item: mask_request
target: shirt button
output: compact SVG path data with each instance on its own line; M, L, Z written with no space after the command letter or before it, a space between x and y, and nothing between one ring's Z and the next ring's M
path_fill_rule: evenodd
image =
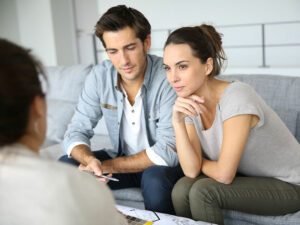
M132 125L135 125L135 122L132 122Z
M134 113L135 112L133 108L131 112Z

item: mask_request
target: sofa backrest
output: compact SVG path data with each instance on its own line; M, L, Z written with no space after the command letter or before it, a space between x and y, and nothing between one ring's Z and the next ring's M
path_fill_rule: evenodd
M46 70L49 86L47 93L47 102L48 106L47 119L47 136L45 146L61 142L68 125L71 119L85 80L87 76L91 71L92 65L73 65L75 66L61 67L48 67ZM229 80L239 80L252 86L262 97L278 114L300 143L300 77L277 76L271 75L228 75L224 76L219 76L220 79ZM95 133L106 135L107 131L104 120L100 120L100 121L95 129Z
M225 75L223 76L219 76L218 80L219 79L230 81L235 80L239 80L243 82L247 83L255 89L258 93L266 102L271 108L273 108L296 138L300 144L300 77L281 76L275 75Z
M92 67L92 65L73 65L75 66L61 67L47 67L46 72L48 81L47 100L47 131L46 140L44 146L48 146L52 144L59 143L63 140L63 137L69 123L73 115L75 107L78 101L79 96L82 90L86 76L89 74Z

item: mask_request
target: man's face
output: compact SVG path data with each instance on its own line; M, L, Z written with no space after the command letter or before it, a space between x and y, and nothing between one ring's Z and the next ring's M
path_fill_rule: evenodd
M150 48L150 36L148 36L144 43L138 38L136 36L135 30L129 27L126 27L121 30L115 31L105 31L103 35L103 39L106 45L106 51L110 60L121 76L123 81L128 81L129 82L143 78L146 67L146 54Z

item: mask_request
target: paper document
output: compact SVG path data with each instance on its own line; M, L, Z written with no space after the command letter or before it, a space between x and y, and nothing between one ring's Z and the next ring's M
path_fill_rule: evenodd
M153 222L152 224L155 225L208 225L212 223L208 223L199 221L195 221L191 219L186 218L167 214L154 212L153 211L143 210L125 206L117 205L117 209L123 213L123 214L138 218L146 221ZM152 223L145 223L143 224L149 225ZM132 225L134 224L133 222Z

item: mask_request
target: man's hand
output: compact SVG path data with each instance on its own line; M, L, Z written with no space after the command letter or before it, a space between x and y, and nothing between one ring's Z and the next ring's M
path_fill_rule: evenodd
M80 169L78 170L86 170L91 172L95 174L97 178L98 180L106 182L106 183L110 181L109 180L105 178L97 177L97 176L101 176L103 174L101 166L101 161L96 158L92 158L88 163L87 165L80 164L78 168ZM113 175L111 174L107 175L111 177Z
M100 160L97 159L93 154L90 148L86 145L78 145L73 148L71 152L71 156L80 163L79 167L79 170L87 170L91 172L95 173L96 176L101 176L103 173L103 171ZM103 181L108 182L108 179L98 177L97 179Z
M92 159L88 161L86 165L82 164L79 165L79 169L82 170L87 170L92 172L97 176L101 176L103 174L101 166L101 161L96 158L92 158Z

